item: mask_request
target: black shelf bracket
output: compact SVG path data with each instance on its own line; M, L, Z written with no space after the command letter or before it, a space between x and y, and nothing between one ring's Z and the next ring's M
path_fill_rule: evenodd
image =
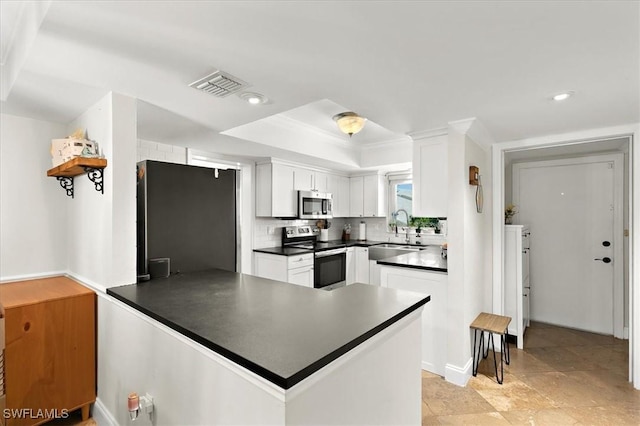
M103 179L103 169L101 168L95 169L97 168L84 167L85 170L90 181L94 183L96 191L100 192L100 193L104 194Z
M57 179L58 180L61 187L66 191L66 195L71 197L74 198L74 177L58 176Z

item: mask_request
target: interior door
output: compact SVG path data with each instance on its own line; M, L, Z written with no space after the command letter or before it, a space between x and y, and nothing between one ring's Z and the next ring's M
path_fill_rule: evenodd
M513 200L519 207L518 223L529 224L533 239L530 251L530 316L532 320L600 333L613 334L614 263L606 261L613 258L614 200L614 170L612 161L561 162L557 161L514 164Z

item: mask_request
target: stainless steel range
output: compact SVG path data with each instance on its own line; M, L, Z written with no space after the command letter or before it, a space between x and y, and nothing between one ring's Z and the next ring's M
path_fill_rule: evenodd
M314 288L330 290L346 285L346 245L338 241L320 242L316 241L319 231L317 227L309 225L302 226L283 227L282 244L285 247L305 248L314 251Z

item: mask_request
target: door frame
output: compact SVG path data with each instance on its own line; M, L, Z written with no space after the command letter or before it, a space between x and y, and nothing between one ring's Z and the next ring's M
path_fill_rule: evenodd
M620 339L624 337L624 282L623 265L624 261L623 238L623 211L624 157L623 153L609 153L607 154L594 154L568 158L532 161L517 163L513 163L512 186L512 200L517 206L519 199L519 194L516 189L519 187L520 177L515 171L526 168L547 167L582 164L613 162L614 166L613 182L614 186L613 197L614 210L613 225L613 307L613 333L615 337Z
M640 208L633 208L635 202L640 203L640 149L634 149L634 142L640 134L640 123L585 130L492 144L492 230L492 271L493 275L492 298L494 313L500 314L504 311L503 300L503 276L504 250L503 246L504 230L504 160L505 152L519 150L568 145L590 142L618 137L630 137L629 156L629 227L630 235L627 243L629 253L629 380L636 389L640 389L640 268L633 268L635 263L640 264L640 238L634 238L636 224L640 224Z

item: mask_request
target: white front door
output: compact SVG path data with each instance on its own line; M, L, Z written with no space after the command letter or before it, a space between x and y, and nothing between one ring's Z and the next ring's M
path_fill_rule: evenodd
M614 273L616 266L621 271L622 255L617 256L616 245L622 244L622 239L614 234L616 180L614 174L614 156L599 156L576 159L545 161L517 164L513 165L513 200L519 210L516 222L530 225L530 316L532 320L605 334L614 334L614 314L621 316L622 312L614 312L614 277L622 280L622 276Z

